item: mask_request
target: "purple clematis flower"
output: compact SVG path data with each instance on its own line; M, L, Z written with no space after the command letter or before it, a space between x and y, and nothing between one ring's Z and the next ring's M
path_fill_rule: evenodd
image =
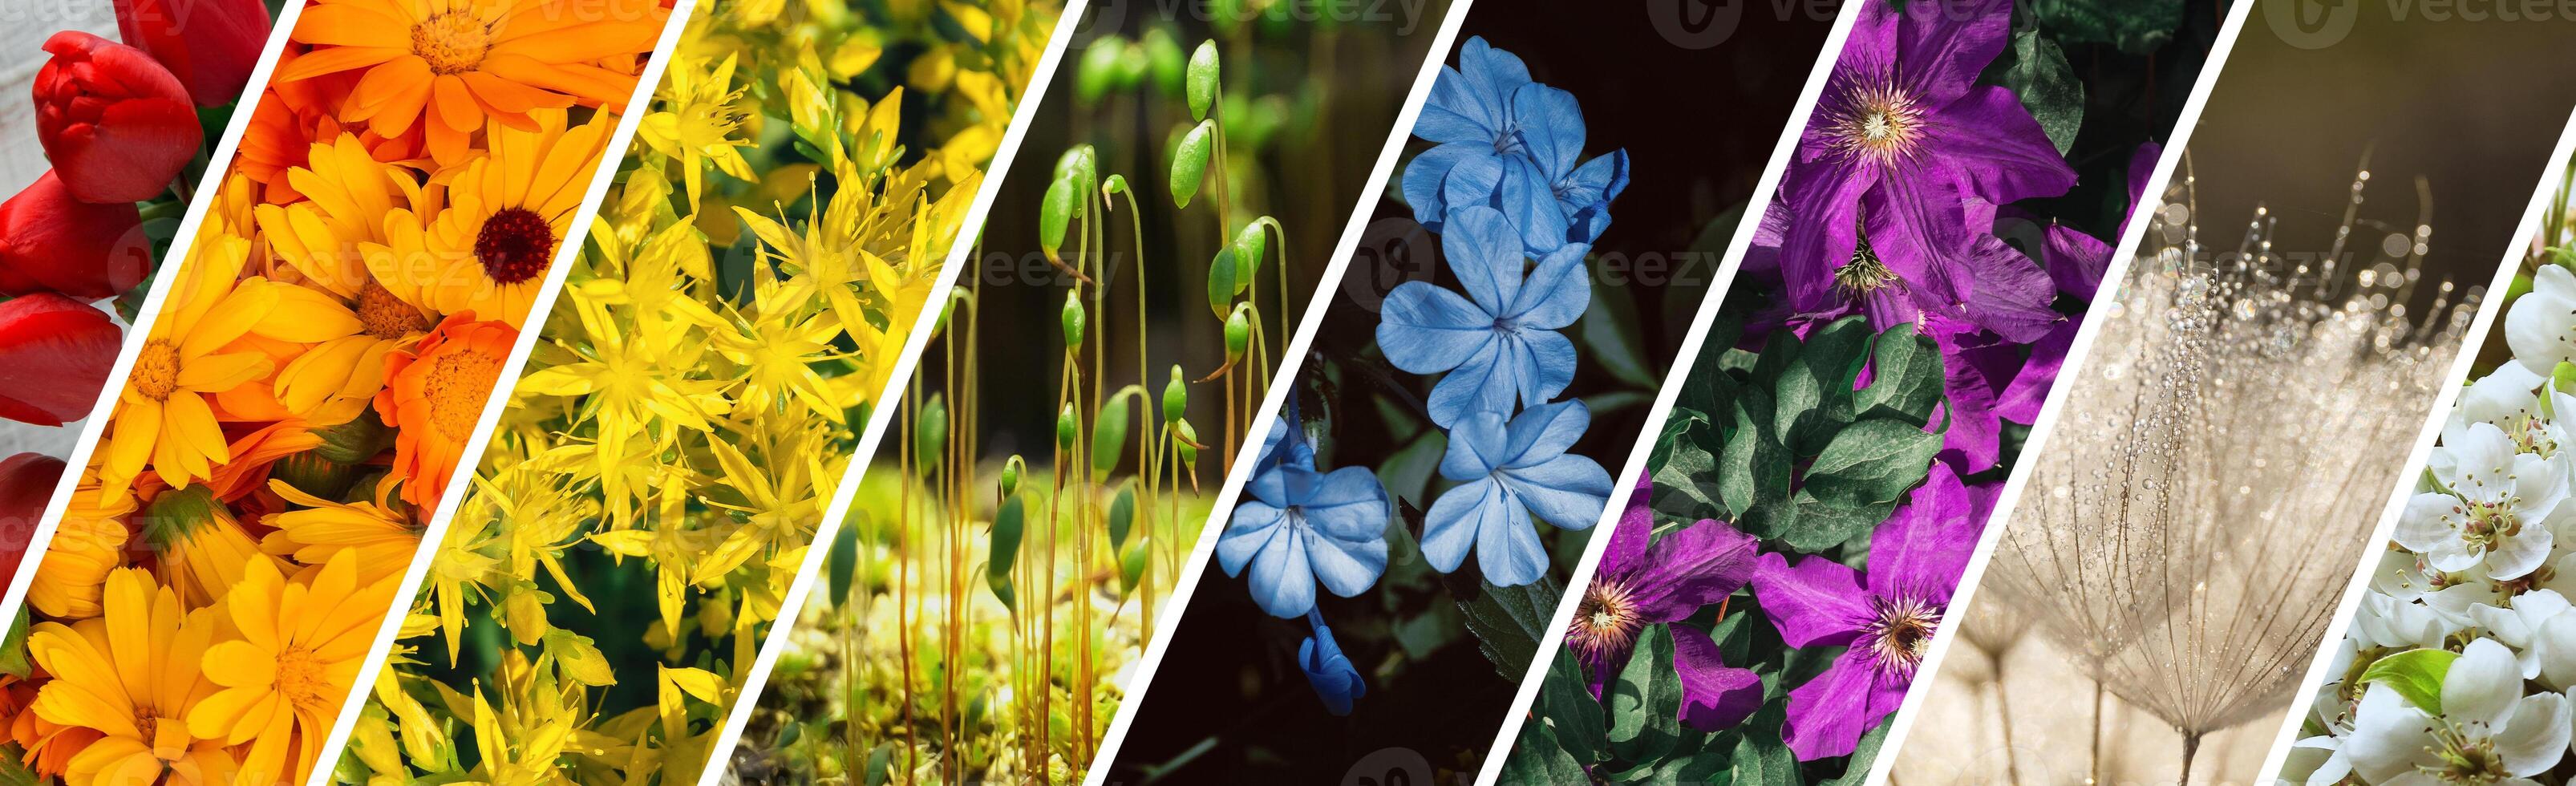
M1945 313L2018 342L2036 338L2055 321L2046 274L1966 214L1971 196L1992 204L2062 194L2072 187L2076 176L2010 89L1975 85L1978 74L2001 51L2010 32L2010 0L1932 0L1905 4L1865 3L1782 186L1789 221L1778 263L1791 306L1803 314L1860 308L1879 330L1933 312Z
M1755 598L1789 647L1848 646L1828 669L1790 692L1782 739L1802 761L1852 754L1860 737L1899 706L1940 623L1984 523L1992 496L1967 489L1946 465L1934 461L1928 480L1873 533L1864 572L1823 557L1806 555L1793 564L1775 552L1762 554L1751 581Z
M1598 697L1608 677L1626 666L1638 636L1650 625L1676 622L1728 597L1752 577L1758 540L1721 521L1705 520L1655 539L1650 508L1651 481L1642 477L1635 486L1590 585L1585 589L1564 641L1591 673L1591 690ZM1735 726L1760 707L1762 692L1759 678L1750 670L1726 666L1709 634L1687 625L1672 625L1676 666L1685 690L1680 720L1696 729L1711 733Z

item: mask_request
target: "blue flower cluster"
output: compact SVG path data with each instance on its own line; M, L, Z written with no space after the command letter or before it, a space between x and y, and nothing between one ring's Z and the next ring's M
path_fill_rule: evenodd
M1566 453L1591 424L1588 409L1578 400L1555 401L1573 381L1579 357L1563 331L1589 310L1591 289L1585 255L1609 222L1609 204L1628 183L1628 161L1624 150L1580 162L1586 127L1573 95L1531 80L1522 60L1478 38L1461 47L1459 67L1444 69L1413 133L1437 145L1407 165L1402 187L1420 222L1442 237L1443 256L1463 292L1411 281L1390 292L1381 309L1376 341L1388 363L1410 374L1443 374L1427 401L1427 415L1449 438L1439 474L1457 484L1431 503L1421 546L1429 565L1444 573L1458 569L1472 548L1486 581L1497 586L1523 586L1544 577L1549 562L1531 517L1568 529L1588 529L1604 511L1614 481L1595 460ZM1301 645L1298 661L1328 711L1345 716L1367 687L1316 608L1317 586L1346 598L1373 587L1388 565L1384 532L1393 508L1382 482L1366 468L1319 469L1293 395L1266 437L1247 490L1215 548L1227 576L1245 576L1256 605L1277 618L1305 617L1313 632Z
M1422 282L1407 282L1389 293L1381 308L1376 343L1391 364L1411 374L1442 374L1426 404L1432 421L1449 432L1440 475L1459 484L1435 499L1427 513L1421 550L1432 567L1445 573L1458 569L1472 548L1485 580L1497 586L1523 586L1544 577L1549 561L1531 517L1568 529L1591 528L1605 509L1614 481L1596 461L1566 452L1589 428L1589 411L1578 399L1552 403L1571 384L1579 357L1562 331L1590 307L1589 247L1609 223L1609 203L1626 186L1628 166L1624 149L1576 165L1585 136L1584 120L1572 94L1532 81L1522 60L1478 38L1462 46L1457 67L1444 69L1413 133L1438 145L1408 163L1402 184L1418 220L1440 236L1443 258L1465 293Z

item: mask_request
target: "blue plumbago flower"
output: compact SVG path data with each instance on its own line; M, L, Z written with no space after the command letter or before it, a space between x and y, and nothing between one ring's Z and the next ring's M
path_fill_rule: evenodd
M1422 282L1408 282L1391 291L1382 305L1375 338L1390 364L1415 375L1448 372L1435 386L1426 405L1433 422L1449 428L1475 411L1512 412L1518 403L1535 404L1553 399L1571 383L1578 358L1573 343L1557 330L1575 322L1589 307L1590 284L1581 246L1566 246L1524 274L1526 259L1506 219L1492 208L1470 207L1453 212L1442 240L1443 254L1467 295Z
M1458 67L1444 67L1412 133L1437 145L1407 165L1402 186L1417 219L1433 232L1443 232L1447 216L1456 208L1472 205L1492 206L1511 218L1531 256L1544 256L1567 244L1591 244L1609 224L1608 204L1626 187L1629 161L1623 150L1580 161L1587 131L1577 99L1566 91L1531 81L1524 62L1476 37L1461 47Z
M1347 467L1320 474L1313 465L1313 454L1300 433L1293 406L1275 425L1264 454L1276 453L1278 462L1265 461L1246 489L1253 498L1238 505L1216 548L1220 564L1229 577L1240 575L1249 564L1248 588L1265 613L1293 619L1314 609L1317 584L1345 598L1371 588L1386 568L1388 554L1383 532L1392 506L1380 480L1366 468Z
M1445 574L1458 568L1472 545L1485 579L1496 586L1519 586L1538 580L1548 569L1548 557L1530 520L1532 514L1563 529L1590 529L1605 510L1614 479L1591 458L1565 453L1589 429L1589 410L1578 400L1531 407L1506 421L1500 412L1481 411L1464 419L1452 429L1439 474L1462 484L1441 495L1428 510L1421 550L1432 566Z
M1319 613L1311 610L1306 615L1314 633L1302 642L1299 650L1298 661L1310 684L1331 714L1338 716L1349 716L1356 700L1366 695L1366 684L1355 667L1342 651Z

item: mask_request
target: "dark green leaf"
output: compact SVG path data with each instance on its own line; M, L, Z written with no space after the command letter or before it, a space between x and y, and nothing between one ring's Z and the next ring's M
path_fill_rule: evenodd
M1850 507L1820 501L1803 489L1794 499L1785 504L1766 506L1763 512L1776 518L1765 521L1761 537L1777 539L1802 552L1821 552L1869 532L1891 514L1895 506L1892 502Z
M1590 778L1573 756L1559 747L1538 721L1530 721L1523 724L1501 771L1500 782L1519 784L1582 784L1590 782Z
M26 642L30 632L30 620L27 607L23 604L15 614L4 638L0 638L0 674L23 678L29 676L32 670Z
M1807 469L1803 490L1819 501L1846 508L1858 508L1879 503L1893 502L1925 478L1931 460L1941 447L1941 437L1903 421L1890 419L1863 419L1838 433Z
M1680 681L1673 664L1674 651L1671 633L1667 625L1651 625L1640 633L1630 659L1615 681L1605 686L1604 703L1608 710L1610 726L1608 736L1613 754L1621 760L1636 762L1657 760L1670 750L1681 731L1678 714L1682 701Z
M1786 498L1790 483L1790 458L1770 429L1774 420L1768 396L1757 389L1746 391L1736 399L1733 430L1728 438L1721 458L1718 484L1728 512L1740 519L1754 507Z
M1718 440L1715 425L1693 419L1667 419L1662 443L1667 451L1654 475L1654 507L1675 518L1695 520L1725 509L1718 455L1706 444Z
M2148 55L2164 45L2182 23L2184 4L2181 0L2029 0L2024 8L2040 27L2066 45L2107 44L2133 55Z
M1937 347L1930 339L1920 336L1910 324L1895 327L1880 335L1873 350L1874 374L1871 386L1859 393L1856 407L1859 418L1897 418L1919 426L1928 423L1931 411L1941 395L1944 377L1942 361Z
M1569 648L1559 648L1542 685L1539 716L1551 723L1557 743L1582 763L1599 762L1606 753L1606 730L1601 703L1592 696L1584 668Z
M1652 390L1658 386L1660 376L1649 368L1642 345L1641 329L1634 310L1626 308L1595 308L1588 311L1578 323L1579 334L1591 357L1597 360L1615 378L1639 389Z
M2014 33L2011 46L2012 63L2002 75L2003 86L2013 91L2062 155L2072 146L2082 122L2085 102L2084 86L2075 76L2064 55L2056 43L2043 37L2035 29Z
M1775 704L1763 709L1746 723L1746 732L1739 736L1732 754L1731 783L1741 786L1803 786L1804 781L1799 772L1797 759L1780 739L1776 731L1780 728L1782 710Z
M1390 495L1418 504L1427 500L1429 485L1446 450L1446 434L1436 429L1425 429L1378 465L1376 472Z
M1466 619L1468 630L1478 638L1478 647L1505 680L1516 683L1536 664L1537 644L1549 624L1563 588L1558 579L1544 575L1539 581L1516 587L1496 587L1465 570L1442 575L1442 581Z
M1844 774L1825 782L1822 786L1862 786L1866 781L1875 759L1881 752L1890 727L1890 722L1882 721L1879 725L1868 732L1860 739L1855 750L1846 761Z

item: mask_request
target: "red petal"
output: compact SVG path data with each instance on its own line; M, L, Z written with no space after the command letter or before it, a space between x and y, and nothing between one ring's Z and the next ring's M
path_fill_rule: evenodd
M72 299L50 293L42 293L0 302L0 415L50 427L87 416L101 394L121 343L121 330L102 312Z

